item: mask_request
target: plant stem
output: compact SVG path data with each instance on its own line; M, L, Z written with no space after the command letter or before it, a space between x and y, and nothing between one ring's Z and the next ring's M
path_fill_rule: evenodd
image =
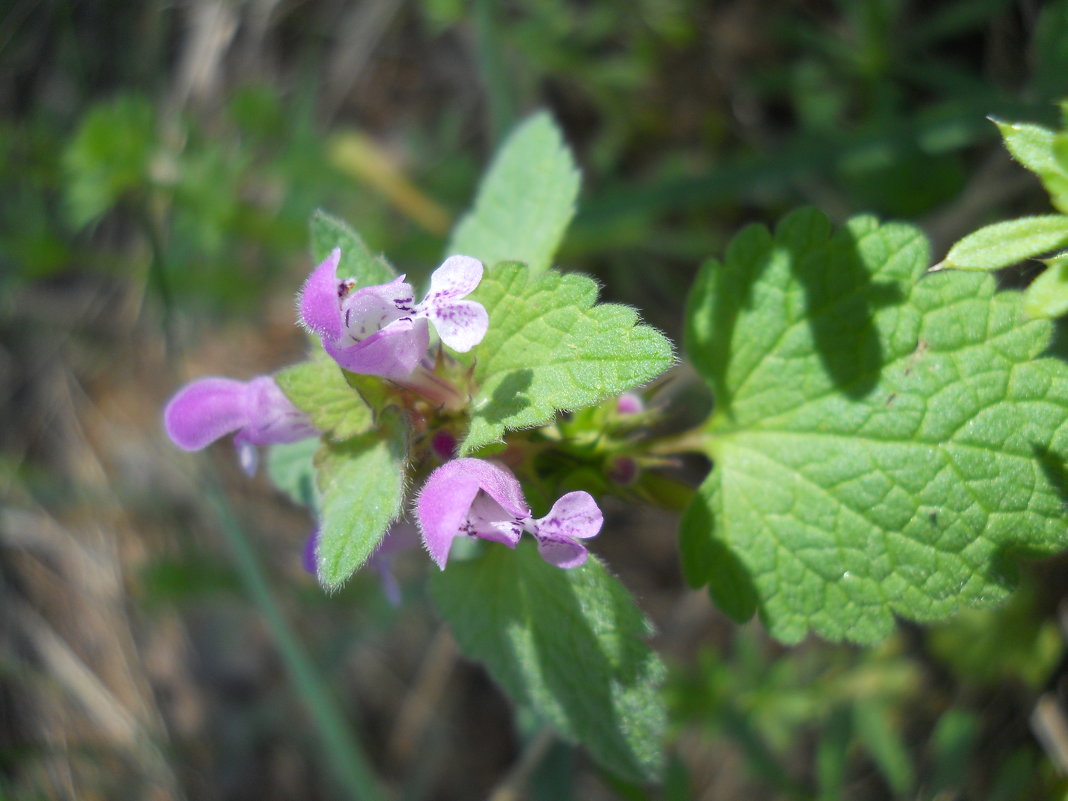
M492 142L495 147L511 127L515 118L514 101L514 90L508 79L507 70L502 57L504 49L501 45L501 29L496 16L500 10L494 0L476 0L474 7L474 16L476 35L476 56L485 84L488 112Z
M286 620L278 603L272 595L266 573L227 499L219 488L219 477L212 471L202 481L207 501L213 507L233 556L237 570L248 594L259 609L277 646L290 678L312 719L336 778L347 789L349 797L363 801L380 801L382 797L368 759L349 729L336 700L332 698L304 649Z
M708 453L709 434L703 427L689 430L676 435L661 438L651 442L641 451L650 455L669 455L685 453Z

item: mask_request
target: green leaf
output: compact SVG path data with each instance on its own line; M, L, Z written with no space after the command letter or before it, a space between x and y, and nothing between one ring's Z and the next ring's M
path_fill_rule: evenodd
M748 227L731 242L724 262L709 261L701 270L688 306L687 353L711 386L717 406L706 428L707 451L715 464L686 519L707 522L708 547L730 552L734 566L719 559L717 570L733 573L728 583L753 588L761 615L776 638L797 642L810 628L833 640L875 641L890 632L895 614L924 622L946 617L966 606L987 606L1003 601L1016 582L1014 554L1046 555L1068 545L1062 494L1068 482L1062 458L1068 443L1068 368L1059 360L1037 357L1047 347L1052 327L1045 321L1024 322L1019 292L996 293L992 275L941 272L923 276L928 257L926 240L914 228L857 217L832 236L826 217L808 209L786 217L773 235L760 226ZM704 560L688 570L725 583Z
M374 422L372 412L357 390L350 385L343 370L324 353L320 352L313 359L285 369L274 375L276 382L290 401L309 416L315 426L336 441L342 441L366 432L372 428Z
M952 247L940 267L967 270L992 270L1006 267L1036 256L1068 246L1068 215L1047 215L1021 218L988 225L963 238Z
M267 473L272 483L295 503L316 510L319 506L315 482L315 472L313 459L321 444L319 440L314 438L308 438L297 442L273 445L269 448L267 458Z
M1050 195L1053 205L1060 211L1068 213L1068 174L1055 154L1057 134L1048 129L1034 124L996 122L1006 145L1010 152L1023 166L1037 175Z
M873 699L865 698L858 700L854 706L854 724L858 740L866 747L873 761L897 797L908 797L915 782L913 766L906 746L892 719L892 713L888 703Z
M383 257L373 255L357 232L341 220L321 210L315 210L310 221L310 237L313 260L318 264L326 259L335 247L341 248L341 258L337 272L339 278L354 278L357 286L367 286L387 283L398 275Z
M1047 260L1048 268L1033 281L1024 293L1024 310L1028 317L1035 318L1056 318L1068 313L1068 254Z
M486 307L491 322L485 338L472 354L479 389L472 404L472 425L460 452L465 455L500 438L506 430L531 427L549 422L557 410L577 410L647 382L671 366L673 359L671 343L657 330L639 323L635 310L618 304L596 304L597 284L586 276L548 271L536 277L525 265L510 263L489 269L473 296Z
M637 781L655 779L662 770L662 739L666 717L658 688L666 672L661 662L641 638L652 631L621 584L593 556L581 567L564 571L542 561L531 542L523 542L515 551L489 546L478 559L450 564L448 569L432 577L431 595L466 656L480 661L520 706L529 706L567 738L583 744L597 761L621 777Z
M388 527L400 514L403 497L406 448L404 430L397 420L384 415L379 430L336 445L327 445L317 454L318 486L322 500L319 543L315 554L319 581L326 589L335 590L367 560L377 547Z
M533 116L520 125L504 143L482 181L474 207L458 224L447 248L447 254L462 254L479 258L488 266L504 261L522 261L536 274L549 267L553 256L574 213L580 178L571 154L551 116L543 111Z
M80 227L103 215L125 194L149 184L149 165L155 141L155 125L153 108L146 99L138 96L124 96L93 107L81 121L78 130L63 156L63 164L66 180L66 202L68 215L75 226Z

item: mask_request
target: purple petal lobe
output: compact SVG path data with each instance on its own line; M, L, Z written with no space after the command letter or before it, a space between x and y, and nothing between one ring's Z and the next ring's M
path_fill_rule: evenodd
M191 451L202 449L220 437L243 428L250 421L251 407L248 387L244 382L218 377L206 377L184 386L171 400L164 410L164 424L169 437L180 448Z
M249 421L240 433L242 440L255 445L287 443L314 436L317 432L307 416L292 404L270 376L261 376L253 379L247 383L248 409Z
M301 563L305 571L314 576L317 576L317 569L316 556L320 532L320 528L317 525L310 533L305 542L302 552L302 558Z
M514 546L520 537L519 521L529 517L529 510L517 480L506 468L478 459L465 458L452 460L431 473L416 502L416 514L426 548L438 567L444 570L452 540L460 534L473 535Z
M340 295L341 285L337 278L336 272L340 259L340 248L335 248L331 253L309 276L303 286L298 298L298 305L300 317L305 326L326 341L334 342L341 338L343 332Z
M479 260L472 257L460 255L449 256L432 274L430 291L423 303L448 298L462 298L474 290L480 282L483 274L483 265Z
M455 460L439 468L430 475L419 496L416 506L416 516L422 533L424 546L435 563L444 570L453 539L459 535L470 505L480 490L476 479L455 470L444 471L459 460Z
M430 319L443 343L458 352L467 352L482 341L487 331L489 322L486 310L480 303L473 301L452 301L452 302L429 305L422 312Z
M558 499L546 516L534 522L535 535L539 537L556 538L563 537L584 539L597 536L603 524L603 514L590 494L583 491L569 492Z
M342 368L358 373L394 379L403 379L410 375L424 355L429 345L429 331L426 319L403 318L395 321L361 341L347 347L340 347L324 341L324 348Z
M577 567L583 564L588 556L588 550L581 544L565 538L538 537L538 551L542 558L547 562L561 568L567 569Z

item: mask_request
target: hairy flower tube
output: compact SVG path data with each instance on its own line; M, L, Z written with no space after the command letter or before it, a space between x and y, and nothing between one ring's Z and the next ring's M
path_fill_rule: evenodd
M570 492L559 498L546 516L534 520L517 478L505 468L490 462L472 458L460 458L448 462L429 475L416 503L416 515L426 549L440 569L445 568L452 542L458 536L465 535L502 543L512 548L516 547L524 529L535 536L540 555L548 562L562 568L576 567L584 563L589 553L580 540L596 536L602 527L603 516L592 496L583 491Z
M411 285L405 282L403 275L385 284L355 288L351 280L337 280L340 249L335 248L328 258L313 270L302 288L298 303L302 323L321 338L325 349L342 368L355 372L400 380L409 376L426 353L429 343L428 321L433 324L442 342L456 351L466 352L482 341L488 327L488 314L480 303L461 299L477 287L483 272L482 263L470 256L450 256L432 275L430 291L420 303L413 305L414 295Z
M220 377L207 377L191 382L176 393L164 409L164 423L168 436L179 447L188 451L200 450L226 434L235 433L234 441L242 467L250 475L254 474L258 461L256 445L291 443L318 434L306 415L292 404L270 376L259 376L246 382Z

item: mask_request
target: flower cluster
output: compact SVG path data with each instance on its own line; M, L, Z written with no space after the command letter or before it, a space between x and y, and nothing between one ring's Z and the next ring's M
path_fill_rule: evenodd
M466 352L482 341L488 327L488 315L482 304L461 299L476 288L482 277L483 266L477 259L459 255L448 258L432 275L430 291L420 303L413 305L414 291L403 275L388 283L356 289L352 280L338 280L336 273L341 250L335 250L315 269L306 281L299 297L299 313L304 325L321 338L325 350L344 368L353 372L401 380L413 372L429 347L428 322L432 322L442 342L458 352Z
M489 324L486 309L478 302L462 299L478 286L484 269L477 259L461 255L449 257L432 275L429 293L419 304L403 275L385 284L356 288L354 280L337 278L341 252L337 248L308 276L298 297L299 320L320 338L327 353L345 370L384 378L403 384L423 363L430 344L430 324L444 345L462 353L481 343ZM599 534L604 518L594 499L586 492L569 492L558 499L546 516L535 519L515 476L502 465L474 458L452 458L456 440L446 431L438 431L432 438L435 453L446 462L430 474L415 503L414 513L424 546L435 563L444 570L454 538L465 536L501 543L514 549L525 531L533 535L542 558L564 569L584 564L589 553L581 541ZM270 376L261 376L246 382L217 377L202 378L187 385L172 398L164 412L165 429L174 443L185 450L198 450L232 432L242 465L250 474L256 470L256 445L287 443L319 434L307 415L290 402ZM397 598L397 589L388 571L388 555L414 541L414 527L399 522L371 562L382 572L390 598ZM304 565L314 571L317 528L305 549Z

